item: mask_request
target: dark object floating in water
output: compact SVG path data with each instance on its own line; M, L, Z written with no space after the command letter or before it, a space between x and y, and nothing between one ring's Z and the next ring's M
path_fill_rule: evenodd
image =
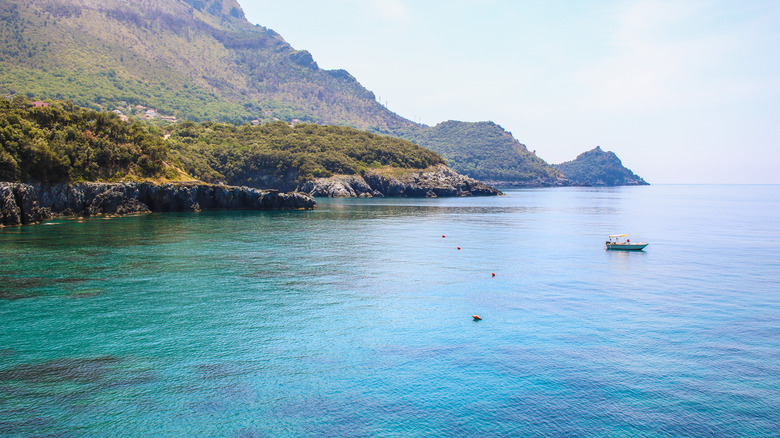
M457 247L457 250L461 250L461 247Z
M483 319L478 315L472 315L473 320L476 321L480 321Z

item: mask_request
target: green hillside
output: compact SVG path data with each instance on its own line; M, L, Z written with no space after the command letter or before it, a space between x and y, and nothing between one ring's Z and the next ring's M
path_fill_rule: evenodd
M604 151L598 146L592 150L580 154L575 160L559 164L554 166L559 170L570 180L575 184L580 185L607 186L638 185L648 185L645 181L623 165L620 159L612 151Z
M295 50L271 29L248 23L237 0L0 0L0 96L63 100L97 111L112 111L124 117L162 127L185 121L227 123L270 122L276 120L347 126L400 137L440 153L455 170L471 177L500 184L525 186L565 184L559 172L532 153L498 125L490 122L473 123L449 121L433 127L420 126L386 109L345 70L321 70L309 52Z
M493 122L481 122L473 123L453 121L448 121L432 127L419 128L419 127L395 130L395 134L441 154L455 171L477 179L491 182L501 185L554 185L559 183L562 174L543 160L527 150L526 146L518 142L511 134Z
M167 157L167 147L160 136L153 128L139 122L129 124L120 120L115 114L79 108L68 102L55 102L47 107L36 108L23 98L18 97L11 101L0 99L0 181L66 182L163 177L167 170L163 162Z
M292 127L283 122L275 122L259 126L204 123L185 122L174 127L167 141L170 146L172 158L189 173L207 182L227 181L227 183L262 187L281 187L285 190L294 190L299 183L320 177L328 177L335 174L354 175L368 169L425 169L431 166L444 163L442 156L402 139L377 135L347 127L300 124Z
M405 140L370 133L347 127L300 124L293 127L284 122L273 122L257 126L204 122L199 124L189 121L169 126L167 131L139 122L126 123L113 113L81 108L69 102L53 101L35 103L18 96L12 101L0 98L0 181L44 182L105 181L152 179L183 179L182 169L199 180L265 188L281 187L293 191L298 184L316 178L340 174L353 175L369 169L396 172L423 169L445 162L440 155Z
M362 128L411 126L411 122L389 111L374 100L374 95L343 70L321 70L308 52L294 50L274 31L248 23L235 0L9 0L1 0L0 8L0 94L71 100L78 105L95 109L133 111L136 105L156 110L156 114L197 121L247 122L253 120L294 119L329 124L342 124Z

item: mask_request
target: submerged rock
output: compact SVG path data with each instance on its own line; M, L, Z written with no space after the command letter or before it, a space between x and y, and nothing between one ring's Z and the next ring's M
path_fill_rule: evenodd
M108 183L57 184L53 185L0 182L0 225L13 225L34 223L55 216L114 214L120 215L144 212L193 211L225 209L268 210L299 210L316 208L316 203L310 195L303 193L283 193L273 190L262 190L245 187L199 184Z

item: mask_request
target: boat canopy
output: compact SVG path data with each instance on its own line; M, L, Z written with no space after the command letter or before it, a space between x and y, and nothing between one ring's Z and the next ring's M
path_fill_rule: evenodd
M620 234L618 235L610 235L609 238L614 238L625 237L629 237L629 234Z

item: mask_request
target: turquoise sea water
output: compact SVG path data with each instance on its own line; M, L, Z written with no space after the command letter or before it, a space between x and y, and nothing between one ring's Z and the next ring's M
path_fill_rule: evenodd
M500 198L319 200L319 210L308 212L218 212L68 220L0 230L0 436L106 437L111 436L229 437L364 436L575 436L579 437L780 436L780 186L667 186L515 190ZM623 232L651 243L644 252L605 252L606 235Z

